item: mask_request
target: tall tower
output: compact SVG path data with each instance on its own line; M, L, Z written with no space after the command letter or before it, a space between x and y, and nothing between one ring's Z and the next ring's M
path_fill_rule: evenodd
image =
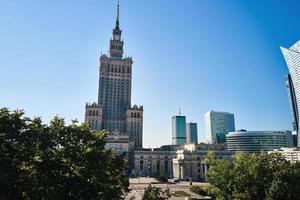
M186 117L181 115L181 110L179 107L179 115L173 116L172 119L172 145L182 145L186 144Z
M299 126L300 98L300 41L299 41L289 48L280 47L283 55L284 57L290 73L290 80L287 80L290 82L289 87L290 87L288 91L290 96L290 100L293 114L295 119L294 120L297 124L295 128L297 132L297 146L300 147L300 141Z
M292 116L292 120L293 130L294 131L297 133L299 129L299 117L296 98L295 93L295 91L291 77L290 73L289 75L288 73L285 77L287 90L288 94Z
M189 144L198 144L198 138L197 123L195 123L189 122L191 123L186 123L186 143Z
M119 14L119 2L117 8L117 15L115 25L112 31L112 37L109 43L109 49L107 54L101 54L100 59L99 77L98 100L97 105L93 104L87 104L85 121L91 124L91 128L95 130L100 130L104 129L108 131L110 135L118 135L129 136L132 141L135 142L135 146L141 148L142 146L143 106L136 106L131 107L131 95L132 73L132 66L133 62L131 57L124 57L124 52L123 48L124 42L122 38L122 30L120 29ZM97 117L86 115L94 112L92 110L97 108L99 113L101 113L101 120L98 116L97 122L102 121L97 126L97 128L93 128L91 119L95 121Z

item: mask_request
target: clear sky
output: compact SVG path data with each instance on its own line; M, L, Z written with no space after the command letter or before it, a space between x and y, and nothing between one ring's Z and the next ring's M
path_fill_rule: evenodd
M198 122L199 137L202 141L204 133L204 113L210 110L227 111L235 114L236 129L259 130L283 130L292 128L290 111L284 76L288 71L282 55L278 46L288 47L300 39L299 13L300 1L274 0L157 0L150 1L142 0L120 0L120 23L125 43L125 54L133 57L134 62L133 67L132 104L144 105L144 147L152 147L171 143L171 117L178 113L179 104L188 121ZM83 122L85 102L97 101L99 57L102 52L107 52L116 13L116 1L110 0L51 0L46 1L34 0L0 0L0 106L12 109L23 108L29 116L41 116L47 124L53 116L58 115L65 118L69 123L72 118Z

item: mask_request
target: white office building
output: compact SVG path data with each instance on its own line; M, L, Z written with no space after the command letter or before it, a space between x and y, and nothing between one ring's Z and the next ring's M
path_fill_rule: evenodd
M228 150L233 151L253 153L258 153L272 151L275 149L278 149L284 147L293 147L292 132L290 131L253 131L239 130L241 131L231 132L226 136L227 138L227 144Z
M227 133L235 131L235 129L234 114L227 112L210 111L206 113L205 114L205 132L206 140L208 143L215 144L225 143L226 139L226 135Z

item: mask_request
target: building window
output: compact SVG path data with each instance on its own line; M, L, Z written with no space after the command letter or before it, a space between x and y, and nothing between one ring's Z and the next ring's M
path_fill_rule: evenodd
M165 174L169 173L168 172L168 161L165 161Z
M140 162L140 171L144 171L143 170L144 161L142 159Z

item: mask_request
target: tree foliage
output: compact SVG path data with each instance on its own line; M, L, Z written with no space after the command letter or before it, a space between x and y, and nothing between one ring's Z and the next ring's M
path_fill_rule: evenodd
M169 199L172 195L169 188L168 188L164 190L160 189L162 188L155 187L150 184L146 189L143 196L142 200L165 200Z
M207 194L206 190L201 187L197 185L192 186L190 187L190 191L196 194L203 196L207 196Z
M222 160L218 160L212 161L206 177L210 185L208 192L217 199L228 200L254 200L252 199L261 200L280 200L284 199L289 200L295 200L300 199L300 166L298 162L294 164L286 160L282 155L277 153L267 154L252 154L240 153L235 156L233 162Z
M128 188L129 184L127 172L127 164L124 159L124 155L115 155L114 152L105 150L105 143L106 131L97 132L91 131L86 123L80 125L74 120L71 125L66 125L63 119L56 117L47 125L43 124L40 118L26 118L23 111L17 111L11 112L7 109L3 108L0 113L0 199L122 199L124 193L128 192Z

